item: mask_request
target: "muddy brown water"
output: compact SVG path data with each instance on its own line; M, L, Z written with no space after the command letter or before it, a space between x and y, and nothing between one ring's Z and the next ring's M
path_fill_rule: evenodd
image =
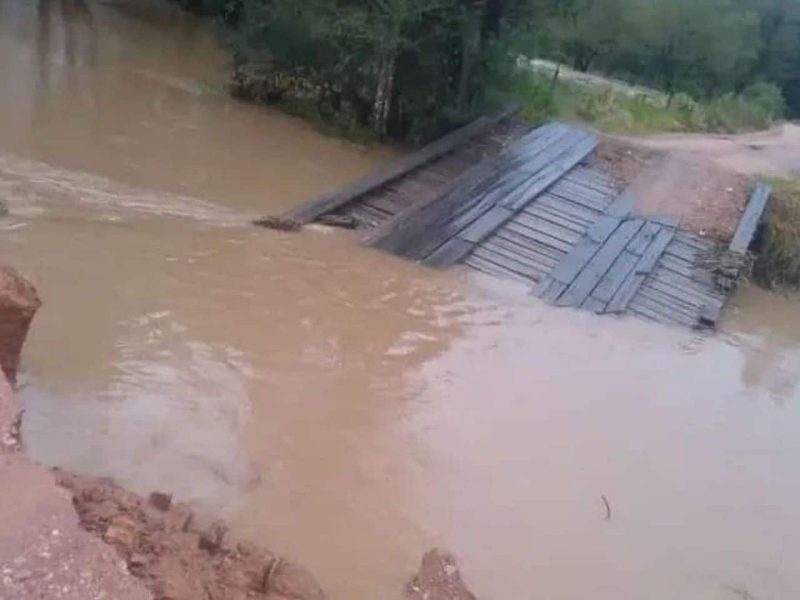
M262 108L239 104L219 92L225 63L207 26L158 4L0 1L0 197L12 211L0 224L0 256L33 277L46 301L26 348L22 395L26 407L24 434L30 454L42 463L115 479L139 491L169 490L210 516L226 517L237 533L304 563L335 599L395 599L424 551L437 543L452 548L462 561L466 579L481 599L786 599L800 596L795 557L800 549L800 403L800 324L796 301L750 288L740 293L719 334L706 336L629 319L604 318L542 306L518 288L458 271L435 272L358 247L346 233L312 229L293 236L247 227L250 216L279 210L353 178L394 154L326 138L299 121ZM608 521L601 495L611 504Z

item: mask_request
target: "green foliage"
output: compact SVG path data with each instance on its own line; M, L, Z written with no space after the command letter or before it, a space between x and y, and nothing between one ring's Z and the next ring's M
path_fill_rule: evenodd
M762 228L756 241L756 259L753 270L753 277L756 282L768 288L781 288L800 289L800 178L773 181L774 191L770 201L765 224Z
M241 0L240 18L235 37L236 65L234 92L243 97L286 105L311 104L319 118L348 127L371 129L375 135L417 140L433 137L474 116L485 107L488 75L503 62L514 63L515 57L510 53L503 33L513 30L505 17L524 8L522 1L492 0L468 4L460 0L305 0Z
M705 101L698 101L684 93L675 94L668 106L649 96L624 93L611 87L591 88L570 82L562 82L557 85L555 96L559 115L563 118L584 121L604 131L622 133L684 132L691 131L728 132L762 129L769 126L782 115L782 100L776 87L762 85L744 90L741 94L727 94Z

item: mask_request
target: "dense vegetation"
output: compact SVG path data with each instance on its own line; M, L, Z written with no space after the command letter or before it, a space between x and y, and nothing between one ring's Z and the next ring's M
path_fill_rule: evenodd
M664 128L728 130L764 124L787 110L792 114L800 114L800 0L303 0L178 0L187 7L216 14L232 33L236 68L235 91L246 97L312 113L325 122L399 139L430 137L504 100L520 97L532 113L545 114L572 100L578 116L596 120L621 105L634 123L656 109L652 119L665 118ZM532 73L521 58L537 56L662 90L665 100L660 106L650 100L619 98L617 94L575 93Z

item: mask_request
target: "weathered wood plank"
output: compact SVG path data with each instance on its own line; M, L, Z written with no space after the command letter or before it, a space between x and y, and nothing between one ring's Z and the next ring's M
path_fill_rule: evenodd
M579 307L592 292L627 246L644 224L643 220L635 219L623 221L573 281L565 292L557 301L557 306L572 307Z
M661 323L683 325L683 326L694 327L696 323L695 320L681 313L670 310L671 309L649 299L637 296L630 306L630 312L646 317Z
M495 252L484 247L479 247L474 250L474 255L499 265L508 270L528 278L533 282L539 281L544 273L539 269L523 262Z
M637 233L636 237L632 240L627 249L630 252L635 255L640 256L658 233L662 227L659 223L647 222L641 230Z
M546 271L552 270L559 260L543 253L531 246L523 246L496 235L483 242L482 246L491 249L503 249L508 252L523 257L528 261L539 266Z
M475 253L485 258L494 256L501 257L505 260L512 261L519 264L536 271L537 273L544 274L550 269L538 260L529 257L523 254L494 243L486 243L475 249Z
M571 284L585 266L594 256L602 245L613 233L623 220L615 217L603 216L588 230L586 236L579 241L571 250L564 259L553 271L550 275L551 278L566 285Z
M465 264L470 267L487 274L512 279L526 285L530 285L530 278L518 274L477 256L473 254L466 259Z
M694 278L695 274L695 269L691 263L679 258L664 254L660 260L660 265L666 269L689 278Z
M510 107L494 115L482 117L462 128L448 134L418 151L393 162L374 173L352 183L331 194L327 194L306 203L288 212L284 217L302 223L309 223L318 216L334 210L369 191L400 177L446 154L475 137L487 131L516 112L518 107Z
M573 219L591 223L596 220L598 216L602 214L601 210L589 209L580 204L553 196L552 196L549 191L537 197L536 202L528 206L539 206L563 213Z
M609 303L606 310L611 313L619 313L624 312L628 305L636 294L641 286L652 271L666 248L674 237L675 229L669 228L663 228L656 236L640 258L633 272L619 288Z
M464 259L475 247L474 243L457 238L451 238L427 257L425 263L430 266L435 267L441 267L454 264Z
M624 252L622 252L592 293L592 297L603 304L604 307L613 297L625 281L633 271L639 259L639 256L630 252L630 247Z
M751 195L729 247L729 251L740 253L746 253L754 237L759 223L766 208L772 189L770 185L760 182L756 185Z
M548 190L552 195L564 200L568 200L581 205L591 210L602 212L615 196L592 191L576 184L562 179Z
M567 285L548 276L545 276L539 283L537 287L533 290L534 295L538 297L547 303L554 304L566 288Z
M566 134L552 138L552 144L544 144L537 138L525 139L507 153L511 158L504 154L489 174L485 174L476 182L471 182L465 189L458 187L438 199L413 219L416 223L413 230L397 237L390 234L386 238L396 237L388 243L395 248L391 251L411 258L422 260L447 239L456 235L494 206L499 204L516 211L517 206L504 200L509 198L510 190L523 186L527 193L534 193L538 186L549 185L548 177L557 177L561 175L556 168L549 170L549 174L543 179L536 178L535 185L523 183L520 175L523 171L546 168L553 159L553 146L558 149L568 142L572 145L565 151L558 150L563 156L564 165L576 159L578 153L589 152L589 141L593 147L597 142L594 138L578 130L567 128ZM527 155L520 147L534 148L535 156ZM388 244L385 239L375 241L374 246L383 247ZM518 199L523 197L516 193L510 197Z
M552 260L556 263L563 259L567 252L549 245L543 242L539 239L534 239L509 229L508 224L494 233L491 239L504 239L527 248Z
M577 164L597 146L597 139L593 136L584 133L581 139L564 148L555 147L549 156L541 160L542 164L530 163L524 168L529 172L535 173L535 176L514 192L501 200L500 204L513 210L519 210L534 198L560 179L563 175Z
M477 244L509 219L513 214L509 209L499 206L495 206L480 217L465 229L458 234L458 238Z
M696 263L698 256L698 250L692 247L673 240L673 241L668 247L665 252L666 254L677 257L693 265Z
M562 240L561 238L552 236L545 232L527 227L515 221L509 221L504 226L504 230L513 232L520 235L539 242L565 254L571 251L573 247L573 243Z
M522 212L514 216L513 221L515 223L543 233L553 238L561 240L569 244L573 245L585 235L585 229L576 231L546 218L529 214L529 213Z
M523 209L519 214L546 221L552 224L557 225L580 236L584 235L590 223L583 221L578 221L567 215L539 205L538 202L534 202Z

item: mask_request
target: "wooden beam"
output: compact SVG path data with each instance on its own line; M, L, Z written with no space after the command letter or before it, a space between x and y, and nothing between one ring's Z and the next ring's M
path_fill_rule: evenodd
M730 251L743 254L747 252L753 240L759 223L765 210L772 191L771 186L758 181L748 202L729 247Z
M490 129L516 112L519 108L513 105L494 115L482 117L463 127L448 134L419 150L390 163L377 171L332 193L321 196L299 206L285 214L283 218L303 224L311 222L322 215L335 210L378 187L382 186L451 152L459 146Z

